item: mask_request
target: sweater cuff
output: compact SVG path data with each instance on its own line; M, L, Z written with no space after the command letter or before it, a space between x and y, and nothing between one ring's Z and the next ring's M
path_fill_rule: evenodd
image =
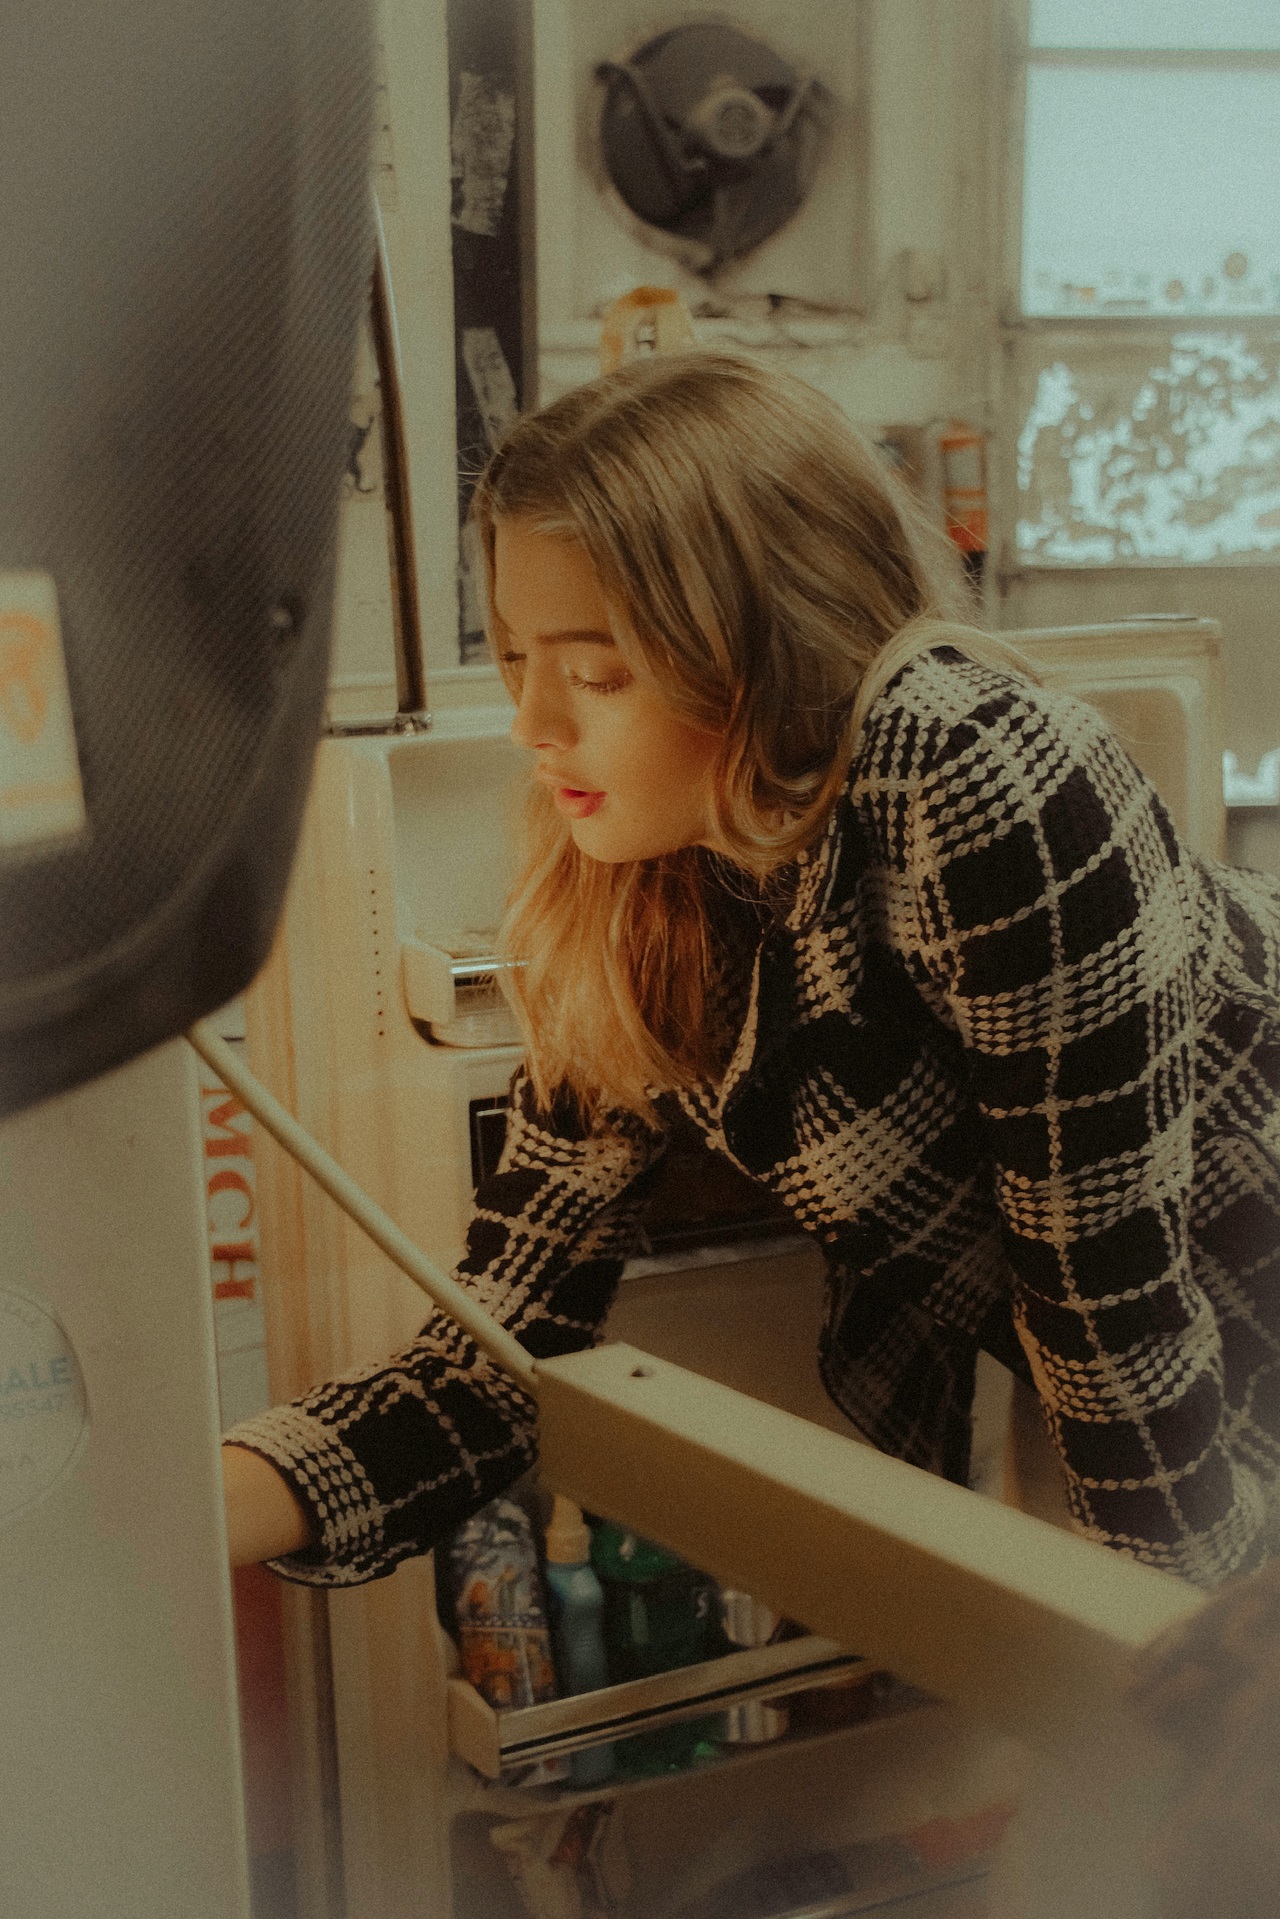
M363 1583L383 1569L385 1512L357 1456L336 1436L333 1427L296 1405L283 1404L240 1422L223 1434L223 1443L243 1447L262 1456L284 1476L309 1514L318 1542L293 1554L265 1562L273 1571L295 1582L319 1586Z

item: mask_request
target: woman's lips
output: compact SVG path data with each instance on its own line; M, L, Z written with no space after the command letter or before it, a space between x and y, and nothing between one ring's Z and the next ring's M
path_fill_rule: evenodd
M602 791L588 791L566 787L555 787L554 792L555 801L561 811L574 818L585 818L594 813L602 803L605 795Z

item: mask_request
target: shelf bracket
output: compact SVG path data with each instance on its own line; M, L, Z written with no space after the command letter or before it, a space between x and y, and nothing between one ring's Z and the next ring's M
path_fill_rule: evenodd
M1223 753L1223 779L1224 803L1228 809L1271 807L1280 806L1280 747L1261 756L1256 773L1250 775L1241 771L1235 753L1229 750Z

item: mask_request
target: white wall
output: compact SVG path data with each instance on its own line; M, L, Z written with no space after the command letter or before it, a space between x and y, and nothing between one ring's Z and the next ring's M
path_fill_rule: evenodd
M542 397L547 400L594 372L599 309L631 284L677 286L699 318L700 337L736 343L779 359L834 396L860 424L923 422L983 405L987 299L986 86L989 10L984 0L748 0L723 13L817 73L839 98L854 127L829 156L831 166L857 166L863 218L818 180L809 206L749 261L710 287L643 242L619 220L587 162L592 66L604 53L627 51L647 33L706 12L688 7L657 14L642 0L535 0L539 291ZM832 256L847 256L850 305L831 311ZM794 296L772 319L760 294L770 289ZM903 287L908 277L926 297L909 300Z

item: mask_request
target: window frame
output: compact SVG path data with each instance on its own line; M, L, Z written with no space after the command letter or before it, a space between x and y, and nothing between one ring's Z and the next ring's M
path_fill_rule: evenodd
M1000 136L992 142L1000 166L992 197L997 211L998 286L990 384L997 435L988 480L994 537L987 586L998 607L1013 582L1033 575L1271 565L1280 562L1280 553L1242 554L1202 562L1176 557L1098 562L1094 565L1053 564L1019 557L1016 546L1018 508L1017 445L1024 421L1018 417L1019 349L1033 341L1063 344L1082 337L1099 346L1109 338L1136 347L1149 342L1154 364L1171 349L1174 336L1188 331L1237 333L1247 340L1273 342L1280 333L1280 313L1159 315L1130 313L1031 315L1022 311L1022 233L1028 76L1033 65L1280 70L1280 50L1033 48L1030 43L1030 0L993 0L997 13L991 111Z

